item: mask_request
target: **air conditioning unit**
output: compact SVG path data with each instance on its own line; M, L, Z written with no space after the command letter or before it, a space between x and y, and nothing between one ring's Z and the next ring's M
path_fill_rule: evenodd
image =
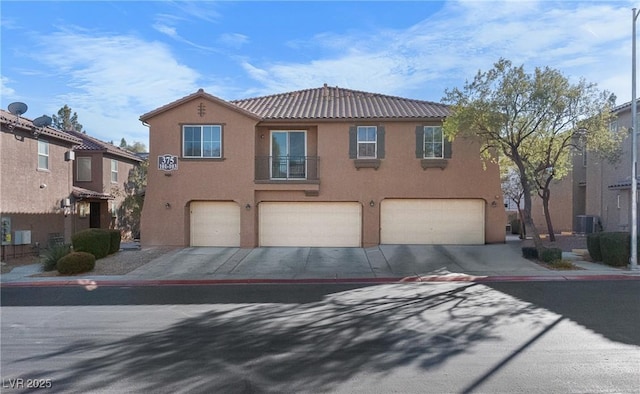
M65 162L66 161L71 161L75 160L75 152L73 151L66 151L64 155Z
M577 215L575 220L574 229L577 234L588 234L592 233L597 232L599 219L597 216L591 215Z

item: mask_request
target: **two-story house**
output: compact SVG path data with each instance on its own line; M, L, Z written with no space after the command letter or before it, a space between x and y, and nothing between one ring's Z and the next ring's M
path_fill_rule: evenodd
M31 119L17 116L0 109L1 130L0 135L0 214L2 222L2 243L3 259L28 252L29 248L36 245L46 246L51 240L69 242L73 231L72 208L72 195L73 147L81 142L79 138L50 127L36 127Z
M117 228L117 215L120 207L125 197L125 184L128 179L130 171L143 160L138 155L126 150L77 131L66 131L72 136L80 140L80 144L74 147L75 157L75 164L73 168L73 195L77 211L74 224L75 232L88 228Z
M202 90L145 114L139 119L150 127L150 164L142 219L141 240L144 245L211 246L299 246L364 247L381 244L479 244L504 242L506 221L497 165L489 163L484 170L477 141L460 138L450 143L442 134L442 123L449 109L443 104L325 86L319 88L235 101L225 101Z
M631 115L632 103L628 102L613 109L618 118L609 126L615 131L627 134L622 144L620 160L614 163L600 157L596 153L590 152L583 153L582 161L574 163L574 169L581 168L580 172L576 172L579 176L576 180L576 188L579 192L575 195L574 204L580 214L592 215L598 217L604 231L630 231L631 215L631 173L632 151L632 137L630 132L632 120Z

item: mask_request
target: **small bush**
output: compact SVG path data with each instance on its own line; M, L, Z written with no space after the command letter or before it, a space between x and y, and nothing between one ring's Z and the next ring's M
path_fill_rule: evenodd
M44 260L42 262L44 272L45 271L52 271L56 269L57 262L63 257L71 253L71 245L67 244L59 244L51 247L45 252L44 256Z
M544 248L541 253L540 258L543 262L548 263L559 260L562 260L562 250L559 248Z
M59 259L57 265L57 269L60 274L71 275L90 271L94 269L96 259L93 254L82 252L73 252Z
M119 230L111 229L113 230L108 230L110 237L110 245L109 254L117 253L120 249L121 238L121 234Z
M603 233L598 232L592 233L587 235L587 248L590 256L593 261L603 261L602 254L600 243L600 235Z
M602 255L602 260L605 264L616 267L625 266L629 263L630 251L630 234L623 232L606 232L600 234L600 247Z
M549 263L548 264L551 269L558 270L572 270L577 269L577 268L573 262L568 260L560 259L562 260L556 260Z
M538 257L538 252L535 246L523 246L522 249L522 254L524 258L531 259L537 259Z
M78 232L72 236L72 243L74 251L91 253L97 259L107 256L111 247L111 237L108 231L104 229L88 229Z

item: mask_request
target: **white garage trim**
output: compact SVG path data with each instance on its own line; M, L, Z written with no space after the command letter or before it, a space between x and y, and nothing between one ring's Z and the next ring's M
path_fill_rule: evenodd
M240 247L240 208L238 204L234 202L206 201L195 201L190 203L190 246Z
M361 247L362 209L361 204L354 202L261 202L259 206L259 246L332 247Z
M485 201L480 199L386 199L381 202L381 244L485 244Z

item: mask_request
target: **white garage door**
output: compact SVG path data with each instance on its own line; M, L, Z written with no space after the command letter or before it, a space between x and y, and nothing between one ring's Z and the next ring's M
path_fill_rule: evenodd
M484 244L485 223L484 218L484 200L476 199L417 199L413 200L389 199L381 202L381 243L386 244Z
M361 207L360 203L316 202L264 202L259 204L259 232L260 246L357 247L361 246Z
M191 246L215 246L236 247L240 246L240 208L238 204L234 202L221 202L199 201L190 203L190 230L191 238L190 242Z

